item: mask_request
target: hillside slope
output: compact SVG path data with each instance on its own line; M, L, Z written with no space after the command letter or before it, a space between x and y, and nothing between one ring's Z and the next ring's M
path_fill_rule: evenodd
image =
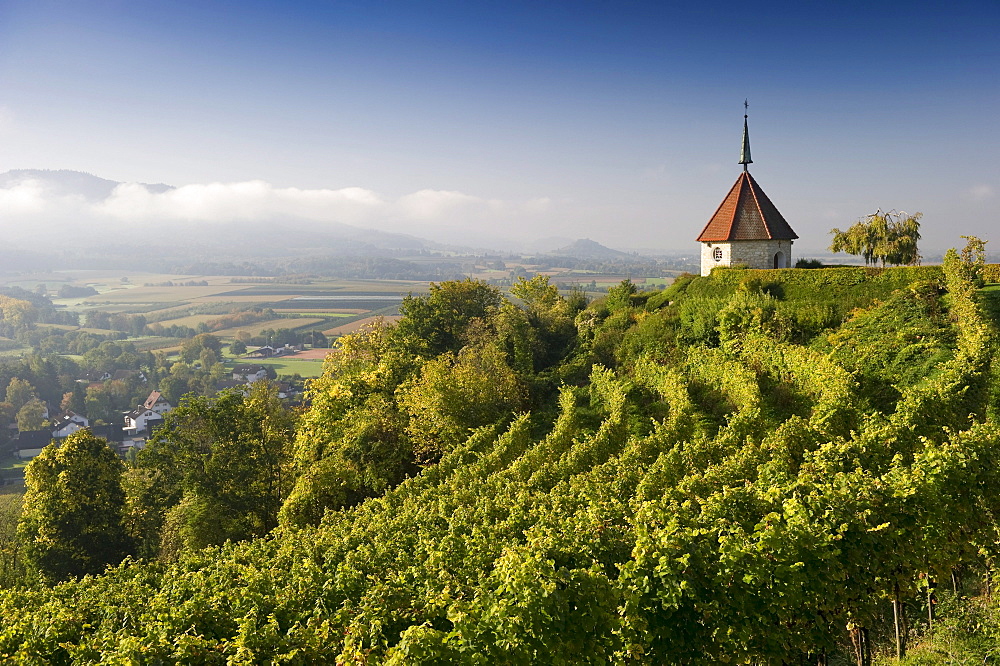
M638 295L626 281L603 301L578 311L540 287L527 295L524 320L502 304L470 318L447 339L441 327L419 328L432 300L409 303L399 325L355 337L313 388L314 405L300 427L296 455L298 482L283 511L284 525L269 538L185 553L174 563L126 563L100 577L0 595L0 655L21 661L147 663L799 663L886 641L884 615L890 595L919 598L921 581L956 569L990 570L1000 509L1000 433L993 419L997 383L990 366L995 328L980 315L966 268L952 256L942 269L722 271L709 278L683 279L663 293ZM481 394L445 393L453 403L431 402L438 363L452 386L480 386L463 374L467 363L481 369L490 363L489 382L502 383L508 369L525 392L497 397L517 406L456 439L442 424L463 416L450 410L455 402L494 414ZM356 458L358 441L385 452L392 423L355 432L363 422L398 407L401 432L422 472L395 477L386 459Z

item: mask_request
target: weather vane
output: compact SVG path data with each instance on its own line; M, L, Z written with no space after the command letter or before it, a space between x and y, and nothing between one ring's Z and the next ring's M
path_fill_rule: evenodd
M748 99L745 98L744 106L745 108L745 117L747 117L748 105Z

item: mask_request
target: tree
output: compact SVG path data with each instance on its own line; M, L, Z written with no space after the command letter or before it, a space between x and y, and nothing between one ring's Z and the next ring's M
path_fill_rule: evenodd
M33 325L38 317L38 311L32 303L26 300L14 298L4 295L0 295L0 320L7 332L5 334L15 333Z
M236 339L230 345L230 353L234 356L241 356L247 352L247 348L245 343L241 340Z
M397 404L397 389L419 369L420 361L409 350L409 345L395 337L393 327L380 320L360 331L340 338L338 352L330 355L325 362L323 375L310 383L308 392L310 407L299 422L294 455L296 478L295 486L281 512L282 523L298 525L318 523L325 510L350 506L366 498L380 494L418 469L414 463L412 447L405 429L406 418Z
M44 403L36 398L32 398L19 409L16 416L18 430L23 431L39 430L43 428L45 420L46 407Z
M313 348L325 348L329 347L329 340L325 334L320 331L314 330L310 332L310 343Z
M161 535L169 552L181 547L194 548L264 535L277 525L278 510L291 485L290 467L291 443L294 430L294 417L282 403L273 384L262 381L253 383L247 394L236 390L224 392L215 397L187 395L176 410L166 415L164 425L155 432L148 445L137 457L135 466L156 482L135 486L146 498L129 498L132 510L152 511L154 515L135 522L146 524L145 538L156 538L157 529L149 527L149 523L165 526ZM144 549L157 550L147 544L141 544Z
M217 353L205 347L200 354L199 359L201 366L205 369L209 369L218 363Z
M181 347L181 356L184 361L188 363L192 363L198 360L203 350L210 350L213 354L217 356L221 349L221 342L218 337L207 333L203 333L184 341Z
M586 300L582 293L572 293L572 301L564 298L559 293L557 287L549 283L549 277L545 275L538 275L531 279L519 278L510 288L511 295L521 299L529 322L536 334L537 341L534 357L536 368L544 368L554 363L568 351L570 343L577 335L573 317L586 306ZM628 282L634 292L634 284Z
M834 238L829 249L833 252L841 252L864 257L866 265L873 265L880 262L883 268L887 262L891 265L914 265L920 262L917 244L920 238L919 230L922 213L918 212L910 216L902 211L876 212L860 220L845 231L835 228L830 231Z
M415 347L420 355L429 358L447 351L458 351L465 341L463 337L472 319L484 319L495 311L504 301L503 295L494 287L480 281L467 279L462 281L451 281L438 284L431 283L429 296L407 296L400 307L400 313L405 317L395 326L396 339Z
M72 434L59 446L50 443L25 469L24 509L17 531L23 542L26 562L35 568L49 581L59 581L70 577L101 573L107 566L119 563L130 550L123 526L124 493L121 486L124 464L104 439L98 438L85 429Z
M525 407L525 389L509 365L505 355L497 346L488 344L482 347L464 347L458 354L446 353L424 364L418 377L401 389L400 403L410 418L407 428L419 459L425 462L436 461L441 455L469 437L472 429L492 424L508 418Z
M71 391L64 393L60 406L64 411L69 410L82 415L86 415L86 388L82 382L73 382L73 388Z
M11 403L15 410L19 410L35 396L35 388L27 381L14 376L9 383L6 392L6 402Z
M967 240L967 242L961 253L961 261L967 273L967 277L975 284L980 287L983 285L983 273L986 261L985 244L989 241L984 241L975 236L963 236L960 237Z

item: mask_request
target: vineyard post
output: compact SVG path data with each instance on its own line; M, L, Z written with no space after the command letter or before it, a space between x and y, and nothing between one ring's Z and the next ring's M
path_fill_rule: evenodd
M857 666L872 666L871 655L871 650L867 628L852 625L850 629L850 633L856 659Z
M901 595L898 582L894 582L894 586L892 603L894 618L894 622L896 645L896 658L901 659L905 656L906 648L905 614L901 599Z
M928 581L927 596L928 633L930 634L933 630L933 625L934 615L933 610L934 596L934 589L935 585L928 574L927 583Z

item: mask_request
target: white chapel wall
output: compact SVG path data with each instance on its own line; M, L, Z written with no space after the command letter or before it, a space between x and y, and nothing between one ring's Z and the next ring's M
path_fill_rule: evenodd
M784 267L793 267L792 256L792 240L749 240L742 241L711 243L702 243L701 256L701 275L708 275L713 268L721 266L726 267L737 265L744 265L750 268L761 269L769 269L774 268L774 257L777 252L782 252L784 256ZM718 262L715 258L716 249L720 249L722 255Z

